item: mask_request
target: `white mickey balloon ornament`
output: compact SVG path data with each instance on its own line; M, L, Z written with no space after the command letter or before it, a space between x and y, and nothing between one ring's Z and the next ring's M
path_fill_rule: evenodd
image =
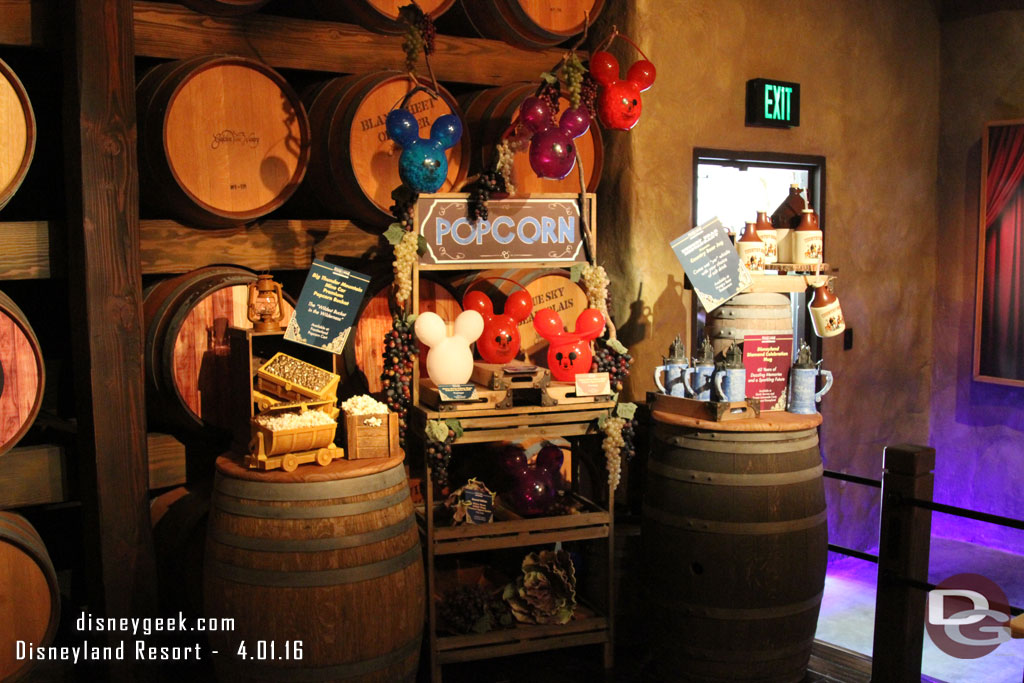
M425 312L419 315L414 324L414 330L417 338L429 347L426 362L428 376L438 385L463 384L468 382L472 374L474 361L471 346L482 334L484 327L484 320L480 313L474 310L463 311L456 319L454 326L454 335L448 337L445 322L438 314L431 312Z

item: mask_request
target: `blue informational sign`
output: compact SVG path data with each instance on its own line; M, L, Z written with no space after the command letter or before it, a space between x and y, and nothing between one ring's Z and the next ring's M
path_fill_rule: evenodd
M715 218L701 226L693 228L671 242L670 246L681 264L698 298L706 310L710 312L738 293L750 287L752 283L750 272L740 262L737 250L729 238L726 228Z
M340 354L356 321L356 316L370 281L370 276L318 260L314 260L285 334L285 339L335 353Z

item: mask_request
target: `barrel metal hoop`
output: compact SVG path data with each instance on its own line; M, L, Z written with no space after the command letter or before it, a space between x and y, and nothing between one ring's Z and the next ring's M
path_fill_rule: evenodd
M811 468L794 471L764 474L745 474L714 472L703 470L693 470L673 467L653 459L648 462L648 471L666 478L696 484L727 486L751 486L764 487L798 483L818 479L822 476L823 468L821 464Z
M792 328L786 329L761 329L722 327L714 329L713 337L717 339L725 338L739 341L743 341L746 336L753 334L768 336L785 336L792 335L793 331Z
M790 617L813 610L819 610L824 591L820 591L808 599L782 605L768 607L734 608L707 606L680 601L659 599L664 600L663 605L672 611L683 615L728 620L759 620Z
M715 315L713 319L790 319L791 313L788 305L783 309L782 307L774 308L760 308L736 306L730 307L722 307Z
M828 513L824 510L811 516L792 520L757 522L729 522L688 517L669 512L644 504L643 513L646 518L665 525L690 531L735 535L764 535L785 533L810 529L826 523Z
M742 441L732 441L710 442L693 440L686 437L672 437L662 442L674 447L687 449L701 453L714 454L718 453L732 455L759 455L768 454L785 455L819 447L816 435L808 438L789 441L752 442ZM655 457L661 454L655 452Z
M404 468L399 465L376 475L318 482L300 483L261 482L231 478L218 473L215 482L215 490L229 496L251 500L272 501L304 501L334 499L377 492L394 486L406 480Z
M673 644L681 654L688 655L699 661L727 662L736 660L740 656L744 662L768 662L780 660L810 652L813 640L809 638L805 641L788 646L762 650L728 650L709 648L697 648L689 647L681 642Z
M332 586L367 581L397 573L416 562L422 556L418 542L401 554L382 561L359 566L329 570L303 571L292 570L286 571L256 569L229 564L218 560L210 560L208 566L214 575L223 580L249 585L275 587L294 587L299 588Z
M211 540L224 545L243 549L270 552L318 552L359 547L387 540L398 536L414 526L416 519L411 515L394 524L364 533L337 537L302 539L286 539L243 536L226 532L219 528L212 528L209 533Z
M381 510L403 502L411 496L408 486L402 489L387 496L356 503L311 507L275 507L255 505L215 497L215 506L220 510L227 513L247 517L274 519L316 519L351 516Z
M319 683L325 681L345 680L364 677L374 672L400 663L418 651L421 645L421 637L416 637L396 649L375 658L330 666L310 668L267 666L265 662L240 662L236 659L225 654L214 655L222 661L229 661L233 672L243 675L248 674L254 679L287 683Z
M687 439L691 443L701 444L696 448L702 448L709 442L722 442L730 444L764 442L779 444L810 438L817 436L817 427L791 431L738 432L726 431L711 431L703 429L673 425L655 421L655 437L659 440L673 445L677 445L673 439Z

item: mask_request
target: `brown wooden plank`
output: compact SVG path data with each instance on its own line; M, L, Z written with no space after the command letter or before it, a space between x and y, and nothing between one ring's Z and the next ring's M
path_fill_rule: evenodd
M449 663L475 661L503 656L571 647L590 644L599 644L608 642L610 638L610 631L604 630L553 637L532 639L519 642L459 650L443 651L438 653L438 659L440 663Z
M143 373L143 340L139 251L138 196L134 98L135 89L132 7L129 0L65 0L60 7L63 25L65 145L69 271L71 345L74 356L79 461L90 608L109 617L151 616L156 613L155 569L149 508ZM128 680L137 664L116 662L110 663L110 680Z
M485 443L499 441L510 441L522 438L525 429L519 428L482 430L478 431L468 431L454 441L459 444L474 443ZM528 432L531 437L544 438L552 438L583 435L591 433L592 426L589 422L581 424L567 424L563 425L531 427Z
M472 538L463 540L454 540L436 544L435 555L444 555L516 547L551 544L553 543L608 538L610 528L606 526L533 532L522 532L513 536Z
M60 273L51 273L50 252L49 225L47 221L25 221L21 222L0 222L0 239L4 246L4 258L0 260L0 280L44 279ZM3 13L3 0L0 0L0 13Z
M16 447L3 456L0 468L0 509L61 502L69 499L69 485L66 471L64 449L55 445L32 446Z
M607 627L608 619L604 617L589 617L591 618L575 619L566 624L536 625L518 625L514 629L504 630L498 630L477 634L446 636L438 638L438 650L451 650L504 642L511 642L546 637L554 635L565 635L590 631L599 631Z
M135 48L138 55L177 59L209 53L230 53L259 59L273 67L344 73L370 72L385 69L404 69L404 53L401 47L402 37L380 35L352 25L258 14L232 18L206 16L176 5L138 0L135 4ZM431 65L438 80L489 85L499 85L518 80L538 81L539 74L552 68L561 58L563 50L527 51L493 40L438 35Z
M0 0L0 44L19 46L47 46L55 44L57 31L56 18L56 3L48 0Z
M149 489L155 489L184 484L186 480L186 455L184 445L171 435L159 433L150 433L147 437L147 445L149 472Z
M459 419L483 417L514 417L520 415L527 415L550 414L586 410L586 411L601 410L615 407L616 403L612 401L582 405L532 406L518 406L508 409L487 409L476 411L467 411L460 414ZM452 418L451 414L431 410L423 406L414 406L414 411L426 419L445 419Z
M167 273L181 273L209 265L231 263L257 270L304 270L309 268L313 259L331 256L366 259L377 256L382 245L382 237L365 231L351 222L343 220L268 220L255 225L216 230L191 228L171 220L147 220L140 223L142 272L146 274Z
M435 528L434 537L437 541L483 537L526 532L543 531L602 525L606 526L609 522L609 512L602 511L578 514L492 522L488 524L478 525L463 525L452 527Z

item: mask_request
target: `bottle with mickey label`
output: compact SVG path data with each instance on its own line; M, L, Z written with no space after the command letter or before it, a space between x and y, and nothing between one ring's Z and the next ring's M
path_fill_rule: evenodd
M823 260L822 250L823 244L823 234L818 225L818 218L813 209L809 206L802 211L801 222L795 231L789 237L792 251L793 263L806 265L821 264Z
M779 262L778 253L777 230L773 227L766 211L757 211L756 229L758 237L764 243L765 257L764 261L766 266Z
M736 243L736 248L739 254L740 262L744 265L752 272L763 272L765 263L765 245L758 236L758 232L755 223L747 221L745 230L742 236Z
M838 298L829 289L826 283L814 286L814 294L808 306L813 328L817 335L824 338L836 336L846 330L845 322Z

